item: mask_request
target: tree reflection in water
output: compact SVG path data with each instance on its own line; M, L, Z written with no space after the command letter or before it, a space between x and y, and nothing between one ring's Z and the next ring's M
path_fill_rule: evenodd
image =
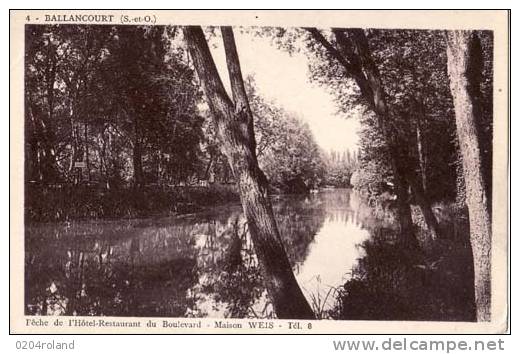
M71 224L43 224L28 226L26 233L26 314L138 316L270 318L275 316L263 285L262 277L240 206L233 206L182 217L157 219L79 222ZM373 320L473 320L471 252L467 240L439 240L434 248L421 253L404 250L394 244L397 237L395 228L373 218L368 208L352 192L336 190L315 195L277 197L273 202L281 234L297 279L318 318Z
M203 317L275 317L262 282L262 278L239 204L185 217L139 220L95 221L70 223L29 225L26 229L26 314L72 315ZM324 249L334 250L334 244L322 244L335 240L323 238L319 233L329 225L343 225L354 220L353 212L348 210L348 192L343 191L339 198L337 192L314 196L286 196L274 201L274 208L290 261L299 280L306 274L305 268L314 269L317 265L308 265L307 259L317 264L327 262L323 253ZM318 296L312 284L306 291L308 297ZM345 269L337 269L340 275L333 285L339 285ZM330 289L327 284L323 291Z
M276 317L263 286L262 276L239 204L182 217L138 220L92 221L71 223L30 225L26 227L26 314L77 315L200 317ZM274 198L273 205L285 246L297 280L318 318L373 320L473 320L471 251L467 240L439 240L434 249L422 253L406 251L395 245L396 233L394 228L373 218L370 211L355 194L347 190L336 190L308 196L286 196Z

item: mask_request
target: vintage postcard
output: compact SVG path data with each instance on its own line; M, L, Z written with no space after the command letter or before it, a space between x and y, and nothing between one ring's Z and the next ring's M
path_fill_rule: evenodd
M508 231L509 13L505 11L375 11L214 11L12 10L10 20L10 333L298 333L502 333L508 330Z

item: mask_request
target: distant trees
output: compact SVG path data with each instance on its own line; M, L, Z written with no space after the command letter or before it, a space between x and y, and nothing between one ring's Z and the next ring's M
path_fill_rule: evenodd
M326 156L326 173L324 183L329 186L340 187L338 188L352 187L351 180L353 172L357 169L358 159L356 151L346 150L342 152L332 151Z
M275 102L269 101L259 95L251 77L245 82L255 122L255 135L257 143L257 152L259 165L265 173L269 181L271 187L285 193L307 193L310 189L323 184L326 171L324 155L321 149L317 144L308 125L294 113L289 112L278 106Z

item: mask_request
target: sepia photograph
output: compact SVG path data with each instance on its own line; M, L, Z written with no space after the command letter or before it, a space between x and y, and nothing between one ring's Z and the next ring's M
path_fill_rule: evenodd
M507 57L497 64L497 33L490 27L462 28L356 25L319 24L285 25L192 22L164 23L149 16L123 24L109 10L82 17L40 10L53 16L26 19L19 34L20 98L20 127L20 233L15 235L23 264L10 269L18 271L21 322L30 328L30 319L62 318L70 328L81 331L80 319L96 319L96 327L118 327L118 319L155 318L158 327L233 329L307 330L321 321L341 327L341 323L403 321L426 323L503 323L507 282L507 230L503 203L507 185L506 170L496 170L507 159L502 144L507 144L507 106L497 117L496 93L508 94L507 85L496 88L496 70L503 72ZM253 328L237 320L255 320ZM286 325L278 320L300 320Z

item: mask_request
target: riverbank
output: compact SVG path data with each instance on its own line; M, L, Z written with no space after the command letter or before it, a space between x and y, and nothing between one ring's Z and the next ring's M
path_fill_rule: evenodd
M239 197L233 185L225 185L216 184L208 186L146 186L138 189L129 187L108 190L92 186L79 185L79 186L66 185L50 187L46 186L26 186L25 201L25 223L38 222L54 222L72 220L114 218L136 218L163 215L185 214L200 211L207 207L220 205L239 201Z
M469 239L469 227L466 211L450 203L437 203L433 209L438 220L441 232L438 239L432 240L418 207L412 205L412 213L420 248L416 249L402 247L394 241L399 237L396 230L386 228L370 230L372 237L361 245L366 254L352 271L352 278L338 289L338 305L331 317L338 319L351 320L419 320L442 321L475 321L475 309L473 289L473 266L472 255Z

